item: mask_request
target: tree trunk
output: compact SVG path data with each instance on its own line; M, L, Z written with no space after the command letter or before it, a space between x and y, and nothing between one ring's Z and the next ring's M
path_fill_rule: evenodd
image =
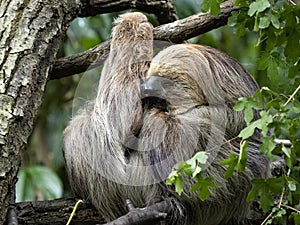
M48 72L54 59L62 38L73 16L68 13L69 7L66 1L36 0L37 1L19 0L2 0L0 8L0 44L1 48L0 55L0 144L1 151L0 162L0 225L4 222L7 211L15 186L18 169L21 163L21 156L33 127L34 118L40 105L47 81L48 77Z

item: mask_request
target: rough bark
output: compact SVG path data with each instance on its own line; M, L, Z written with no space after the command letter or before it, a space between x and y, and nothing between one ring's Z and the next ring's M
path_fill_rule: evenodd
M64 14L67 10L64 4L66 2L41 0L35 1L18 0L14 1L6 0L1 2L0 25L0 32L1 36L0 43L1 48L0 55L0 144L1 151L0 162L0 225L5 219L6 212L9 206L10 196L15 185L17 172L21 162L21 153L27 144L27 140L32 130L33 121L42 98L46 84L49 68L54 59L55 55L60 43L61 38L67 28L67 24L72 19Z
M73 219L71 224L82 225L94 225L99 224L108 225L112 225L153 224L159 220L163 220L166 216L171 214L171 206L172 202L170 199L155 204L145 208L129 208L129 212L125 215L107 224L91 204L85 202L80 204ZM48 201L26 202L13 204L13 208L15 216L14 220L17 220L20 225L47 225L52 224L61 225L65 225L69 218L77 200L69 198L70 199L61 199ZM265 216L263 212L258 209L258 205L254 205L255 218L248 224L259 225L264 220Z
M83 17L95 15L105 13L120 11L128 9L138 9L145 12L155 14L161 24L174 21L178 18L174 7L171 0L157 0L153 1L145 0L116 0L112 1L94 0L89 1L83 1L83 5L82 9L78 15L79 17Z
M105 11L117 11L132 8L132 7L144 9L151 13L155 11L163 11L163 16L170 10L166 21L171 21L175 19L174 9L170 1L158 1L153 0L143 1L130 1L122 0L116 1L112 0L108 1L94 0L90 1L80 0L37 0L33 1L27 0L2 0L0 4L0 116L0 209L0 224L4 223L9 204L14 201L11 197L15 186L17 172L21 162L21 154L27 143L28 138L32 131L34 118L41 103L42 98L48 78L48 74L62 39L72 19L78 16L89 16L102 11L100 9L106 5Z
M70 199L60 199L49 201L25 202L13 204L13 206L17 220L20 225L24 224L29 225L46 225L48 224L65 225L69 218L77 200L69 198ZM129 213L116 220L106 224L102 217L98 213L96 209L90 204L85 202L80 204L76 211L75 215L72 220L72 224L81 225L81 224L90 225L101 224L112 225L116 225L120 224L124 225L133 223L133 221L139 224L153 224L154 221L158 221L164 219L170 211L171 207L170 208L171 201L167 200L142 209L138 208L129 208Z
M31 225L44 225L49 224L62 225L66 224L76 203L76 199L58 199L56 200L48 201L26 202L18 203L14 204L14 210L15 210L18 222L20 225L24 224ZM72 220L72 224L83 225L83 224L87 225L102 224L105 222L101 217L96 210L91 204L87 203L81 203L78 208L75 215Z

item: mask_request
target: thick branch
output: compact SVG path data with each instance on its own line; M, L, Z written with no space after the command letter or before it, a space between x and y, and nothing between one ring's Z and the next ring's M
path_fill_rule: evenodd
M76 199L58 199L56 200L46 201L28 202L16 203L14 207L17 215L18 222L19 224L34 225L44 225L48 224L65 225L76 203ZM171 200L167 200L155 204L145 208L137 208L131 209L129 213L113 221L106 224L106 225L147 224L153 224L158 221L166 218L166 216L172 212ZM78 208L75 215L72 220L72 224L82 225L83 224L87 225L104 224L105 222L91 204L87 203L81 203Z
M111 42L107 41L88 50L78 54L63 58L57 60L54 64L51 72L50 79L56 79L65 77L80 73L85 71L89 69L92 69L103 63L109 52L110 47L110 43Z
M180 43L188 39L205 33L214 29L218 28L227 24L227 20L231 15L232 11L236 11L240 8L232 6L234 4L225 4L227 6L222 8L220 13L216 16L211 16L210 13L200 13L168 24L162 25L154 29L154 35L155 39L159 40L163 40L170 41L174 43ZM230 2L225 2L228 3Z
M98 224L111 225L129 225L140 224L142 225L155 224L159 221L164 220L166 216L170 217L173 213L172 200L169 199L144 208L135 208L130 210L130 212L109 223L105 223L104 219L100 216L94 207L88 203L81 203L77 209L77 210L71 224L82 225L94 225ZM14 206L19 225L49 225L47 224L65 225L68 220L77 201L76 199L56 199L58 200L30 202L26 202L16 203ZM253 220L249 221L253 225L259 225L264 218L264 213L258 208L258 204L253 204L252 211L253 209Z
M167 24L159 26L154 29L154 38L157 40L169 41L175 43L180 43L188 39L202 34L222 26L226 25L228 17L230 16L233 11L237 11L239 7L233 7L232 2L225 2L228 3L223 6L219 15L217 16L212 16L208 13L201 13ZM51 75L50 79L56 79L68 76L86 71L87 69L91 69L103 62L104 61L109 51L109 42L104 42L97 46L84 52L68 57L57 60L54 64L52 68Z
M48 224L65 225L67 222L76 203L76 199L59 199L55 200L47 201L27 202L15 203L15 209L17 216L19 225L25 224L28 225L44 225ZM81 203L78 208L75 215L72 220L72 224L83 225L93 225L101 223L102 225L105 221L101 217L96 210L91 204L87 203Z
M98 14L107 13L126 10L131 9L137 9L148 13L152 13L156 15L160 23L166 23L174 21L178 19L172 0L134 0L136 1L128 0L113 0L109 1L97 0L93 0L89 1L82 1L82 6L80 12L78 16L82 17L93 16Z

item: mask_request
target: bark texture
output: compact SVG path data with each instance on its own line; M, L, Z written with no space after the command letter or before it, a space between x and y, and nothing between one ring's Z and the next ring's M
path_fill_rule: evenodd
M18 222L20 225L25 224L30 225L43 225L47 224L64 225L66 224L76 203L76 199L60 199L56 200L48 201L30 202L26 202L18 203L14 205L14 210L15 210ZM83 225L88 225L103 224L104 222L101 217L96 210L91 204L87 203L81 203L78 208L75 215L72 220L72 224Z
M68 13L66 1L51 1L39 0L35 1L19 0L12 1L8 0L1 1L0 22L0 49L0 145L0 218L0 225L4 222L7 209L10 203L10 197L15 185L17 172L21 162L21 153L24 149L27 143L28 138L31 133L34 119L41 102L48 76L49 68L54 59L62 37L66 30L69 22L71 21L71 14Z
M70 199L60 199L48 201L27 202L17 203L13 205L15 211L16 219L20 225L45 225L50 224L61 225L65 225L69 218L77 200L69 198ZM146 208L141 209L128 207L128 214L125 215L112 222L106 224L102 217L98 213L96 209L90 204L86 202L80 204L76 211L71 224L82 225L94 225L98 224L115 225L126 225L132 224L132 221L138 222L138 224L153 224L154 221L158 221L165 218L168 213L170 213L171 207L170 208L171 201L167 200L166 201L160 202Z

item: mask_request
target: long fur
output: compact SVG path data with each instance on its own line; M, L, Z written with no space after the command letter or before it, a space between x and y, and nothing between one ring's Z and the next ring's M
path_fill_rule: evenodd
M223 53L208 47L189 44L176 45L166 48L152 59L152 27L142 13L127 13L117 18L112 34L111 50L102 72L95 102L81 111L77 116L73 118L64 133L64 154L70 182L75 192L85 199L91 201L103 216L109 221L127 213L125 201L129 198L136 207L144 207L167 198L174 198L174 214L167 224L205 225L232 224L242 223L251 217L249 206L245 199L251 187L250 180L255 177L266 177L268 169L267 161L258 154L259 134L257 133L249 140L247 169L244 173L235 174L228 180L224 179L224 168L219 165L220 161L229 157L230 152L239 153L239 140L227 141L237 136L245 125L242 113L233 111L233 106L239 97L252 95L257 88L257 84L238 62ZM220 188L213 189L210 197L204 202L198 199L197 194L188 191L193 182L189 182L182 195L178 196L172 187L164 185L166 177L177 162L188 159L199 151L207 151L209 155L209 162L205 170L205 175L213 177ZM169 80L169 84L164 87L168 104L167 110L163 110L159 107L147 107L142 102L141 85L153 76Z

